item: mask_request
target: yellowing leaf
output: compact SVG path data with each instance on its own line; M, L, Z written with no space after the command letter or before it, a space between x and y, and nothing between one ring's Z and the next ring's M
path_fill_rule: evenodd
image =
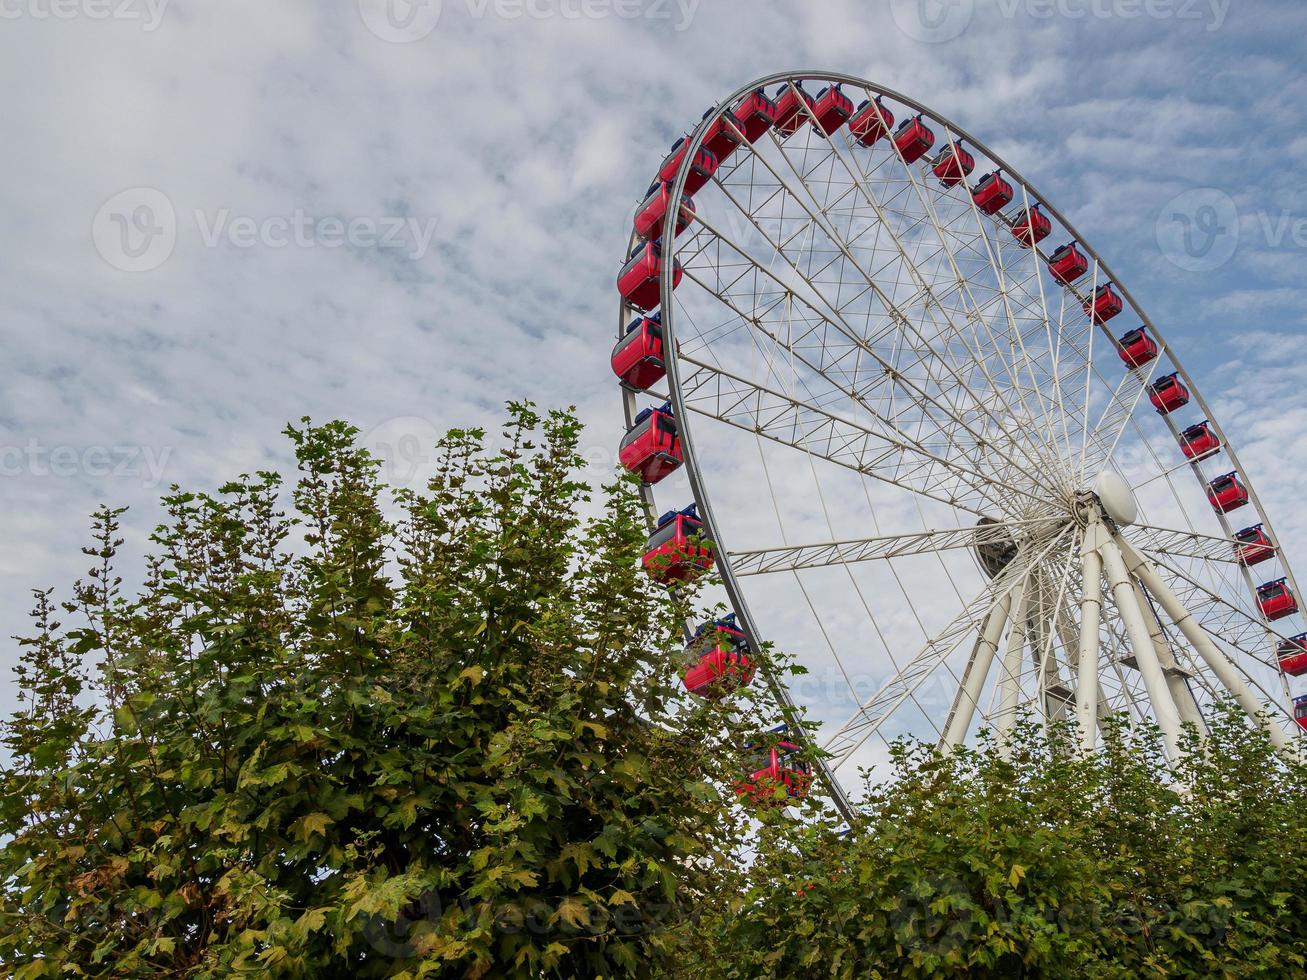
M630 893L621 889L616 889L608 899L608 903L613 906L622 905L636 905L636 898Z
M587 905L580 899L575 896L570 896L563 899L554 918L556 920L560 918L573 928L581 928L589 925L590 917Z
M1023 878L1025 874L1025 870L1022 866L1014 864L1009 875L1009 884L1015 888Z
M463 669L458 676L458 680L467 679L473 687L477 685L482 681L484 675L484 671L480 666L474 665Z
M325 837L327 827L334 822L330 816L321 812L315 812L302 817L292 825L293 831L298 838L307 842L314 833Z

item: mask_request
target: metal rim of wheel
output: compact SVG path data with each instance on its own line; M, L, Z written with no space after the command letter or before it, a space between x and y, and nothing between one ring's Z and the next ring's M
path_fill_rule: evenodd
M1233 697L1287 750L1297 732L1277 654L1301 616L1270 622L1258 599L1259 581L1283 578L1291 596L1301 595L1280 547L1254 568L1238 560L1231 516L1208 503L1208 481L1231 471L1248 500L1232 517L1279 541L1231 444L1176 352L1095 250L1013 167L957 125L917 101L865 79L836 72L802 70L758 78L721 101L693 131L663 222L661 304L667 390L623 394L628 428L644 399L671 401L690 489L714 544L721 586L753 648L766 638L818 652L843 676L857 709L816 741L832 756L819 769L840 811L851 812L841 772L869 740L911 734L953 746L983 725L1003 737L1026 708L1042 719L1074 718L1083 748L1092 748L1106 714L1124 711L1159 724L1168 756L1179 755L1183 722L1204 726L1203 712L1216 698ZM896 116L887 133L867 147L842 124L826 134L809 102L800 101L803 124L788 138L772 127L752 144L724 116L755 90L795 93L839 86L853 101L878 100ZM869 697L859 693L819 611L808 575L840 580L847 603L866 614L852 637L876 680ZM696 214L679 237L674 228L695 154L719 124L742 140L695 198ZM822 534L796 544L786 518L805 495L778 489L791 463L808 473ZM741 497L730 440L756 447L766 491ZM1155 413L1147 397L1150 376L1174 373L1189 393L1187 407ZM909 164L895 139L895 126L914 115L935 133L931 151ZM1090 268L1067 286L1049 277L1048 253L1063 243L1076 243ZM1004 176L1013 200L992 215L979 209L972 193L986 169ZM1052 220L1052 234L1026 248L1011 234L1016 215L1032 205ZM1142 326L1159 350L1137 369L1123 362L1117 331ZM1182 425L1205 419L1221 449L1191 461L1180 452ZM974 172L946 187L931 167L958 146L975 157ZM1083 305L1110 283L1124 310L1111 320L1091 316ZM765 677L787 722L798 727L794 699L780 677ZM822 489L851 479L865 491L860 511ZM933 558L934 581L949 583L924 598L907 586ZM757 510L772 510L779 535L759 533ZM887 623L906 608L920 633ZM754 589L768 578L787 581L781 595ZM661 489L643 488L652 524ZM617 336L638 311L622 302ZM908 511L910 527L877 526ZM790 613L783 595L807 610L771 628ZM921 703L927 681L937 703Z

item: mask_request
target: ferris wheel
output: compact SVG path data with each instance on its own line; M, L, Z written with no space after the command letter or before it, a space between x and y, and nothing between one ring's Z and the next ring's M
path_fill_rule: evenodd
M1169 757L1179 757L1186 723L1203 731L1212 705L1231 697L1287 752L1307 720L1307 697L1293 700L1294 678L1307 672L1307 648L1294 576L1245 470L1176 351L1094 249L1018 172L960 127L912 99L858 77L803 70L762 77L722 101L674 146L636 209L630 254L618 277L622 299L612 365L623 386L627 426L621 461L640 475L653 529L645 567L671 587L714 567L733 616L695 631L686 683L700 695L753 676L748 654L766 639L799 658L809 683L790 687L767 675L789 729L787 747L802 743L795 703L824 723L812 739L829 754L821 772L841 810L853 775L901 734L955 747L984 727L1002 739L1026 711L1042 721L1074 720L1082 748L1092 750L1109 715L1156 722ZM770 758L771 776L792 785L782 754Z

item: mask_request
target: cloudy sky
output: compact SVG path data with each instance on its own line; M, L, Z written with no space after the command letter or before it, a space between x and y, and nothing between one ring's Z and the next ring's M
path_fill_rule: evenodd
M1307 521L1300 512L1307 437L1304 259L1307 253L1306 7L1236 0L895 0L891 3L692 0L254 0L0 0L0 67L5 179L0 186L5 380L0 397L0 614L7 634L23 631L32 586L67 587L83 570L87 515L98 503L128 504L128 549L141 550L167 484L210 487L236 472L289 466L283 424L303 416L350 419L391 455L391 478L413 479L433 438L448 426L493 423L510 397L579 407L592 461L607 467L621 429L619 399L607 365L615 308L613 278L627 242L629 214L670 142L711 104L756 76L791 68L840 69L913 95L984 139L1067 213L1166 332L1235 441L1290 554L1307 557ZM4 681L0 711L12 707L12 684Z

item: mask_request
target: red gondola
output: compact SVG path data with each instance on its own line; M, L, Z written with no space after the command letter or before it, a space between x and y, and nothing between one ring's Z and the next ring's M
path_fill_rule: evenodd
M742 142L738 133L743 134L743 125L731 110L726 110L711 125L702 144L716 157L720 167ZM715 108L709 108L701 118L706 119L715 112Z
M782 86L775 100L777 109L776 114L775 127L785 137L791 136L810 120L810 111L815 107L815 98L803 88L802 83L791 84L787 83Z
M1011 202L1014 196L1014 188L997 170L982 176L972 193L973 199L978 210L985 214L993 215Z
M1186 387L1178 380L1178 372L1157 378L1148 388L1149 398L1159 414L1167 415L1184 406L1188 403L1190 395Z
M882 104L882 100L878 97L874 100L869 99L863 101L849 123L850 132L865 146L871 146L888 133L889 129L894 125L894 114Z
M780 736L770 747L746 744L745 751L750 752L749 776L735 785L736 796L746 797L757 805L786 806L793 799L803 799L807 794L812 782L812 765L800 758L801 748L799 744L784 737L788 732L788 726L781 724L767 733Z
M1040 242L1051 233L1052 225L1051 220L1040 210L1038 204L1022 209L1017 215L1011 230L1013 235L1023 247L1029 247Z
M1088 272L1089 264L1088 260L1073 242L1061 246L1052 253L1048 260L1049 271L1054 279L1064 284L1070 284Z
M1123 301L1119 294L1113 289L1111 284L1107 283L1100 286L1095 290L1091 298L1083 303L1084 310L1096 323L1101 324L1121 313L1123 309Z
M1234 548L1236 559L1246 566L1256 565L1275 556L1275 545L1263 529L1263 525L1259 524L1241 530L1234 535L1236 543Z
M1136 369L1141 367L1155 359L1159 351L1157 344L1147 333L1143 326L1128 332L1118 340L1118 353L1122 361L1131 369Z
M754 143L775 124L777 113L777 106L765 93L764 89L758 88L741 100L732 111L741 124L743 133L749 143Z
M1284 673L1290 676L1300 676L1307 672L1307 633L1302 633L1282 641L1277 647L1277 655L1280 668ZM1303 700L1307 700L1305 695Z
M974 156L957 142L953 142L941 152L935 161L932 170L943 186L951 187L956 185L972 172L975 163Z
M689 581L711 568L715 561L711 544L703 539L705 529L697 514L697 505L692 505L681 511L668 511L660 517L657 528L647 542L643 562L644 571L663 584Z
M619 273L617 281L619 292L624 300L637 309L648 311L660 304L660 279L662 267L661 240L656 239L638 244ZM683 271L680 264L676 259L673 274L673 289L678 286L683 276Z
M919 113L917 116L904 120L895 132L894 142L905 163L910 164L918 160L934 145L935 135L925 124L922 117Z
M1182 453L1187 459L1194 460L1203 459L1216 453L1221 449L1221 443L1218 435L1212 430L1207 420L1190 426L1182 431L1179 438Z
M611 362L613 370L625 387L635 391L643 391L659 381L665 376L666 370L663 354L663 338L660 312L650 317L638 317L629 324L625 334L617 343L612 351Z
M635 234L642 239L656 238L662 234L664 219L671 202L672 181L660 181L651 187L647 196L637 210L634 222ZM675 232L677 236L688 227L695 213L695 206L693 200L687 197L682 200Z
M819 93L814 104L814 114L821 130L828 136L834 133L850 119L854 110L853 102L843 93L839 85L828 86Z
M687 197L696 193L706 185L718 168L719 162L716 156L702 145L692 160L684 191ZM658 171L657 180L661 181L674 182L690 144L689 136L683 136L676 141Z
M1300 727L1307 730L1307 694L1294 698L1294 717Z
M1207 496L1214 509L1221 513L1228 513L1249 503L1250 495L1240 481L1236 472L1232 472L1216 477L1207 484Z
M1292 615L1298 611L1298 603L1284 577L1264 584L1257 588L1258 603L1264 616L1269 620L1273 621Z
M735 614L731 613L724 618L701 625L686 648L686 657L683 670L683 682L691 694L710 699L717 698L738 687L749 684L754 672L748 641L738 628Z
M672 414L670 402L658 408L646 408L637 415L631 428L621 440L618 460L627 470L640 476L644 484L655 484L683 465L683 456L675 418Z

